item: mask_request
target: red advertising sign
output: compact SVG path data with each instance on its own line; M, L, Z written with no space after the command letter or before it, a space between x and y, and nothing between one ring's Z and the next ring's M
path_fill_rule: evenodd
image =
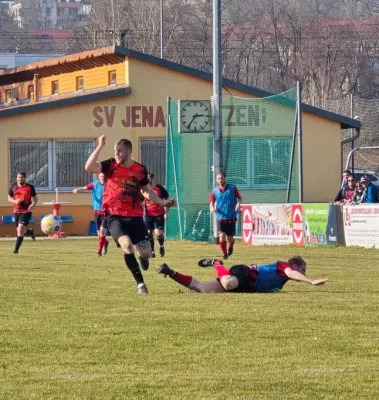
M292 227L293 245L300 247L304 247L304 231L303 220L302 205L300 204L293 204L292 207Z
M253 238L253 206L251 205L242 205L242 241L243 244L252 244Z

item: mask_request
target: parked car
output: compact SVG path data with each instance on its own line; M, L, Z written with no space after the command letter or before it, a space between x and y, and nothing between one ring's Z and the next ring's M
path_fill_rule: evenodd
M360 180L362 176L367 175L369 179L373 184L379 188L379 173L375 171L371 170L354 169L353 172L354 177L359 181Z

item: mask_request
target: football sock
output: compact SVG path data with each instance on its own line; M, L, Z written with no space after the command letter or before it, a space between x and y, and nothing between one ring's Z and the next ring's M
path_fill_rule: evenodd
M219 243L219 247L220 247L223 253L223 255L227 255L227 242L220 241Z
M151 248L151 251L154 252L154 240L153 235L150 235L149 239Z
M216 261L214 264L215 271L218 278L223 278L221 277L226 276L230 275L230 271L221 264Z
M164 234L161 235L157 237L159 244L161 247L164 246Z
M18 251L23 241L24 237L22 236L17 236L15 248L15 251Z
M171 279L172 279L182 285L188 287L190 284L192 280L192 276L185 275L178 272L173 271L172 275L169 275Z
M106 237L99 237L98 240L98 253L102 253L101 252L106 242Z
M126 264L128 268L131 272L133 276L137 283L137 284L144 283L144 280L138 263L134 253L132 254L124 254L124 259Z

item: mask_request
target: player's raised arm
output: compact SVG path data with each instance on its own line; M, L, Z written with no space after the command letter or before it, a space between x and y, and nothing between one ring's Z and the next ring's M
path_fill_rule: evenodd
M88 191L87 186L83 186L85 187L81 187L73 189L73 193L75 194L83 192L87 192Z
M98 144L96 148L93 152L89 157L85 165L85 170L87 171L98 175L102 172L102 168L101 164L98 160L99 155L101 151L105 145L105 139L106 139L105 135L101 135L98 140Z
M302 282L313 285L321 285L325 284L328 280L329 279L313 279L309 278L300 272L297 271L289 267L284 270L284 272L289 279L294 280L300 282Z
M148 184L141 187L141 194L147 199L153 202L154 203L159 205L163 207L169 207L176 206L176 203L174 199L162 199L155 193L150 185L151 184Z

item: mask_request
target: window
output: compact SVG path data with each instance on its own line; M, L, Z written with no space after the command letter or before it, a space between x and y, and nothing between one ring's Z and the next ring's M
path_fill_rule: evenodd
M29 85L27 91L27 98L32 100L33 98L34 100L34 85Z
M6 102L10 102L16 100L17 100L18 96L18 88L11 88L6 91Z
M108 85L113 85L117 84L117 76L116 71L109 71L108 74Z
M52 85L51 92L53 94L59 94L59 81L52 81L51 87Z
M231 139L226 137L223 141L223 165L226 172L228 181L235 184L241 188L278 189L286 189L288 181L289 168L291 157L291 150L292 138L288 137L269 137L265 138L253 137L240 137ZM213 165L212 143L212 139L209 139L208 150L210 165ZM210 187L212 187L213 175L210 167L209 180Z
M77 92L79 90L84 90L84 80L83 76L80 76L76 78L76 88Z
M40 191L52 191L58 188L61 190L71 190L75 187L79 187L87 185L92 179L92 175L84 170L85 163L89 156L95 148L95 140L15 140L10 142L9 149L10 168L9 175L9 179L11 183L15 182L17 172L21 171L25 171L27 175L27 180L32 184Z
M166 139L141 139L141 163L146 167L148 171L152 171L155 175L155 179L156 183L165 184L165 173L166 151Z

